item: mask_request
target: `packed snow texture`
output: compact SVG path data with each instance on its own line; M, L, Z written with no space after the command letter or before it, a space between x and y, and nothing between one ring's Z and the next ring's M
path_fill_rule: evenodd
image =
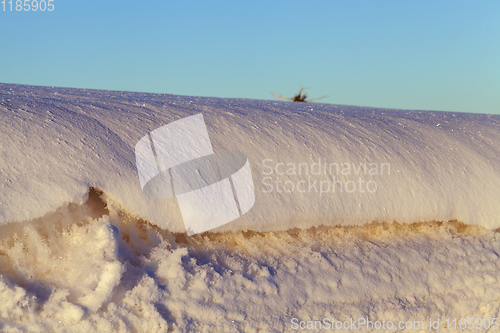
M500 316L500 236L495 229L500 227L500 116L377 109L347 106L174 96L168 95L23 86L0 84L0 332L273 332L294 331L294 322L359 320L423 325L419 330L432 332L429 319L440 320L440 330L445 328L447 318L478 318L482 322L478 332L487 331L485 324ZM202 112L215 151L236 151L248 155L257 197L253 208L242 217L208 233L187 237L175 199L153 199L142 194L135 164L134 147L140 138L162 125ZM464 332L460 327L447 326L446 330ZM360 332L374 330L360 327Z
M151 199L141 191L133 148L139 140L156 128L191 115L202 113L215 151L238 151L249 157L256 194L254 207L242 217L217 229L221 231L252 230L256 231L285 230L296 227L305 228L322 225L360 225L373 221L397 221L403 223L438 220L458 220L465 223L493 228L500 228L500 135L500 115L491 115L389 110L321 104L188 97L182 96L105 91L34 87L0 84L0 187L0 224L37 218L70 202L80 202L91 186L97 187L136 215L173 232L185 232L179 208L174 199Z

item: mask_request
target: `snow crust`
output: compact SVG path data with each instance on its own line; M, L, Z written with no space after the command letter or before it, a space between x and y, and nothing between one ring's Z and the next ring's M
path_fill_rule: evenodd
M173 232L185 232L179 208L174 199L154 199L142 194L133 149L141 138L162 125L199 113L203 114L214 150L238 151L248 156L255 188L255 203L253 208L242 217L215 230L220 231L252 230L257 231L284 230L296 227L305 229L321 225L360 225L374 221L409 223L421 221L444 221L453 220L494 229L500 227L500 135L500 116L491 115L389 110L348 106L192 97L154 94L23 86L1 84L0 89L0 224L38 218L70 202L81 202L90 187L95 186L136 215Z
M479 318L483 326L473 331L487 332L486 319L489 323L500 314L500 237L497 229L500 223L500 173L499 116L392 110L331 105L290 103L23 86L0 84L0 332L294 332L294 322L369 320L408 324L422 322L420 328L372 330L365 327L343 330L365 332L436 331L463 332L459 327L445 326L445 319ZM211 232L187 237L176 200L152 199L142 193L135 163L134 146L143 136L162 125L202 112L214 150L236 151L248 156L255 188L256 201L253 208L242 217ZM366 186L371 181L376 182L376 191L299 192L308 180L333 184L334 180ZM351 174L315 172L324 161L351 164ZM300 186L294 192L277 191L275 181ZM440 319L439 329L431 328L430 322Z
M430 327L429 318L440 319L440 329L444 331L446 318L477 318L491 321L500 312L500 284L498 278L500 270L500 235L483 227L468 226L458 222L402 224L371 224L360 227L326 227L270 232L209 233L187 237L183 234L174 234L134 218L109 202L107 206L109 211L100 218L90 203L78 205L73 204L35 221L8 224L0 227L0 331L6 332L296 332L294 321L357 321L361 318L372 321L391 321L394 325L423 322L418 332L438 332ZM341 331L374 332L366 327ZM397 328L375 330L382 332L399 332ZM446 327L449 332L463 332L460 328ZM474 331L485 332L489 330L482 328Z

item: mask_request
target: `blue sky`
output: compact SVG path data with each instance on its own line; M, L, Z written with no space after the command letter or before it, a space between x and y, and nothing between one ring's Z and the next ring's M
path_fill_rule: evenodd
M321 102L330 103L395 108L490 113L500 114L500 1L379 0L307 1L137 1L53 0L54 11L15 11L15 0L12 12L7 1L5 11L0 1L0 82L39 85L164 93L186 95L264 99L275 99L270 92L292 97L301 87L310 87L307 91L310 97L330 95Z

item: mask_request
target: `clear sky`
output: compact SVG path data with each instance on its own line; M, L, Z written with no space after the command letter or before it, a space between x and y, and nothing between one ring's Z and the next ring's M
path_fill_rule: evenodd
M321 102L330 103L395 108L491 113L500 114L500 1L444 0L399 0L259 1L182 1L52 0L54 11L16 11L16 0L11 7L8 0L0 4L0 82L39 85L164 93L186 95L264 99L275 99L269 92L291 97L302 87L310 87L307 91L310 97L330 95Z

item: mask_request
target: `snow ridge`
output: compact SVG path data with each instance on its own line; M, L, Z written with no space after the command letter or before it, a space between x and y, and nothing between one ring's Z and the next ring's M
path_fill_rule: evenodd
M47 214L66 204L82 202L89 187L99 187L111 198L136 215L172 232L185 232L179 209L174 200L149 198L141 192L133 149L140 138L161 126L197 113L203 114L212 144L217 151L238 151L248 156L257 198L254 207L244 216L212 231L216 232L245 230L266 231L341 225L361 225L375 221L404 223L457 220L470 225L480 225L492 229L500 227L500 135L500 116L492 115L378 109L339 105L210 98L123 92L26 86L0 84L0 224L30 220Z

